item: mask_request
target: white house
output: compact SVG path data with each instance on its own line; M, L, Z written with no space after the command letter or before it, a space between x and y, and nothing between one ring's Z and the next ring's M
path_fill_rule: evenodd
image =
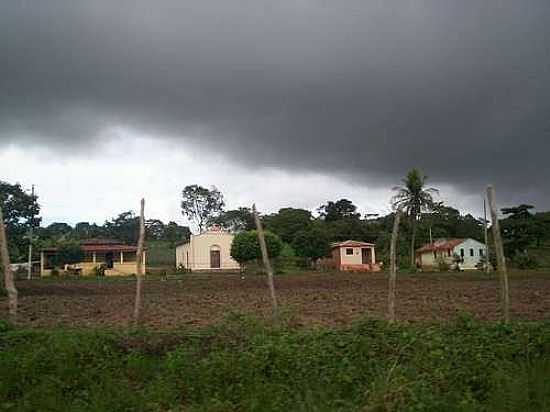
M192 235L188 241L181 243L176 246L176 267L186 269L192 271L210 271L233 270L239 270L240 266L230 255L231 246L234 236L230 232L224 231L217 225L214 225L203 233L196 235Z
M468 270L477 269L482 258L486 253L486 248L485 244L471 238L463 239L456 238L452 239L440 239L430 244L429 243L416 250L417 264L424 269L431 269L438 268L440 262L445 262L452 268L458 260L459 269Z

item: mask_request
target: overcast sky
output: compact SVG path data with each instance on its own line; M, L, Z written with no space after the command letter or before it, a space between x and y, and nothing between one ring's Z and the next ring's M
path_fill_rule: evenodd
M365 1L263 0L219 1L21 1L0 2L0 179L37 186L45 221L103 221L127 209L137 209L141 195L146 197L148 216L183 222L179 209L180 190L187 184L217 185L223 192L230 208L255 203L266 213L288 205L313 209L328 200L347 197L360 206L362 212L387 212L392 188L411 167L419 167L430 176L430 184L441 189L442 200L478 215L486 183L495 183L500 204L533 203L540 209L550 209L550 24L549 0L514 1Z

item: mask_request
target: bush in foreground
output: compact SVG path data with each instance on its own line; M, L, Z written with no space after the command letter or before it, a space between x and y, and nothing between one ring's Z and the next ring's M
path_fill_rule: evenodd
M384 322L365 319L349 329L294 329L284 325L267 325L257 320L242 316L233 316L222 324L203 331L172 333L123 333L87 330L43 331L0 328L0 410L133 411L183 410L188 411L292 411L310 410L331 411L535 411L550 410L550 324L542 322L506 325L499 323L478 323L465 316L453 324L421 325L390 325Z

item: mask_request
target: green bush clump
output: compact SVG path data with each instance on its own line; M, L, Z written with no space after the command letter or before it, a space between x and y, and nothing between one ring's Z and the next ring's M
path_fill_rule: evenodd
M526 253L516 253L512 259L512 266L513 266L519 269L536 269L540 266L539 265L538 261L530 256Z
M463 313L452 323L426 325L394 324L365 318L346 329L295 329L287 316L275 322L267 322L244 315L233 314L225 322L205 330L167 333L138 331L130 333L83 330L47 331L0 327L0 410L16 411L135 411L181 410L194 411L483 411L550 411L550 322L541 322L505 324L500 322L482 323Z

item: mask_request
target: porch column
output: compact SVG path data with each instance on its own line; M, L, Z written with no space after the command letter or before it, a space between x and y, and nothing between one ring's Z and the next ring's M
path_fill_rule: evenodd
M42 250L40 253L40 276L44 276L44 253Z
M374 264L376 263L375 254L375 249L373 246L371 249L372 253L371 254L371 263Z
M120 251L120 264L123 264L124 262L123 255L123 251Z
M94 250L92 253L92 261L95 265L96 263L96 253Z

